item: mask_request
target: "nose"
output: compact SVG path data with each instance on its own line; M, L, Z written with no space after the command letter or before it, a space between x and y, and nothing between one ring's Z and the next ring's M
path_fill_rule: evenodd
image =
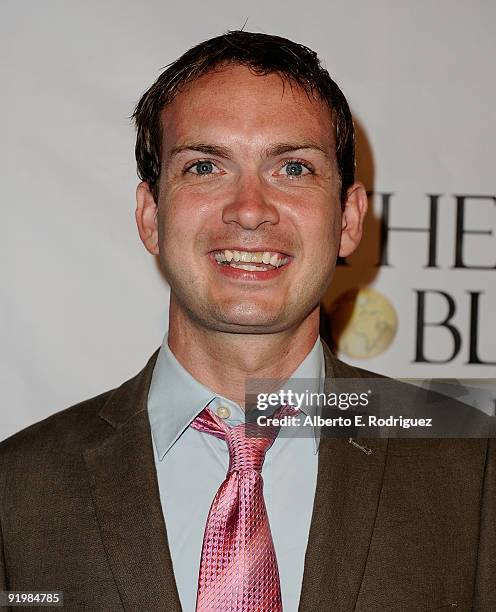
M241 228L249 230L254 230L264 223L275 224L279 223L279 214L277 208L268 200L267 187L263 185L259 177L253 176L239 181L232 195L228 204L224 207L222 218L225 223L233 223L238 224Z

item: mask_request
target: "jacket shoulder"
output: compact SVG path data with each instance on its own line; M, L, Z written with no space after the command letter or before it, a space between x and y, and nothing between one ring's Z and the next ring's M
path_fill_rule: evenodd
M388 378L376 372L369 371L359 367L350 365L342 361L336 357L326 342L322 340L322 344L323 348L326 374L326 378Z

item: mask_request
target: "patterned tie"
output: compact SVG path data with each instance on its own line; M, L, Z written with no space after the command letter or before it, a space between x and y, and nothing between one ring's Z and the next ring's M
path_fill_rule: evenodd
M225 440L229 449L230 463L226 478L217 492L210 508L205 530L199 576L196 612L282 612L282 607L278 567L263 495L263 483L261 471L266 452L279 434L279 427L240 424L231 428L206 407L191 424L193 428ZM283 406L273 415L279 417L296 414L297 409L289 406Z

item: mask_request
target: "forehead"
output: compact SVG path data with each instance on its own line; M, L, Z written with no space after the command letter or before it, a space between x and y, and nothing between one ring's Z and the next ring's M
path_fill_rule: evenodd
M306 140L311 139L332 149L334 144L331 114L327 104L306 92L303 88L274 73L263 75L256 75L247 67L237 65L219 68L204 75L186 86L162 112L163 135L165 148L169 148L184 140L235 140L266 143L270 141Z

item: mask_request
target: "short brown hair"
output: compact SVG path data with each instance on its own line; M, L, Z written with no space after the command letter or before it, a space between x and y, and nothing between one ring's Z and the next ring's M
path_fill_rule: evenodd
M160 115L163 108L172 101L183 86L197 79L220 65L231 64L245 65L258 75L277 73L283 78L302 87L309 94L317 94L329 107L335 132L337 166L341 181L341 199L343 203L348 188L354 182L355 166L355 140L352 116L344 94L322 66L316 53L307 47L278 36L242 31L230 31L225 34L205 41L193 47L172 63L168 65L155 82L141 97L132 116L138 131L135 150L138 176L148 183L156 201L158 196L158 182L160 174L162 133Z

